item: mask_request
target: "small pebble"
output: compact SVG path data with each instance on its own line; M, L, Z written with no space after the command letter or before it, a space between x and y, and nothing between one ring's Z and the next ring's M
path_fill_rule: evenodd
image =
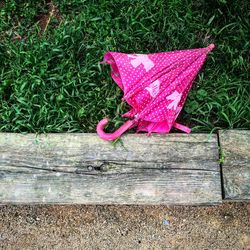
M170 221L168 220L164 220L163 223L163 225L170 225Z

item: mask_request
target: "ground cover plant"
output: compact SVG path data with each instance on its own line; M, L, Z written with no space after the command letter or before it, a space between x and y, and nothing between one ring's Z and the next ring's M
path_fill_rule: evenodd
M247 0L232 1L220 0L178 1L154 0L111 0L83 0L27 1L1 0L0 5L0 132L94 132L97 122L105 116L113 119L112 128L119 126L122 122L120 115L128 109L127 105L121 102L122 93L109 76L110 67L97 64L108 50L130 53L146 53L208 46L212 41L217 47L209 57L195 81L179 120L186 125L192 125L195 131L213 131L220 128L250 128L249 40L250 7Z

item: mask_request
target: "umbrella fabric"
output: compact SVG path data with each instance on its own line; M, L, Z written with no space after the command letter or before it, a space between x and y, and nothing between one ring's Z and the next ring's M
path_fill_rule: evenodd
M208 47L204 48L147 54L128 54L117 52L107 52L104 57L104 62L111 65L111 76L118 85L124 91L123 101L126 101L131 107L130 111L122 116L133 119L126 123L114 133L108 134L103 131L104 127L107 123L107 118L100 121L97 127L97 132L102 139L113 140L131 127L137 126L137 131L145 131L149 133L168 133L172 127L175 127L189 133L190 129L175 122L183 106L194 79L198 73L204 62L208 53L215 47L212 43Z

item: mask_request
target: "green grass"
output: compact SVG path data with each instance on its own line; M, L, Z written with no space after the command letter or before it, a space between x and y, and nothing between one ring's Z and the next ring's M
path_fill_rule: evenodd
M131 53L145 53L207 46L211 42L215 43L217 47L210 55L195 81L186 103L185 107L180 116L181 123L193 125L195 131L213 131L220 128L250 128L249 38L250 9L248 1L206 0L193 1L139 0L130 1L126 0L114 0L110 1L98 0L68 0L54 1L61 13L61 22L53 17L44 35L39 35L38 15L49 12L46 1L17 1L9 0L0 8L0 132L94 132L97 121L106 116L112 118L115 128L122 123L120 115L128 109L127 105L121 102L122 93L112 80L109 74L110 70L108 66L98 64L105 52L110 50ZM22 36L20 40L14 38L18 35Z

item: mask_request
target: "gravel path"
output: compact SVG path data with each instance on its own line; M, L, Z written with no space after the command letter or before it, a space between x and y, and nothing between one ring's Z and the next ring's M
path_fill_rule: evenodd
M210 207L177 207L155 206L82 206L78 205L70 206L47 206L43 205L31 206L0 206L0 248L5 249L125 249L200 249L224 249L229 250L246 249L250 249L250 203L238 203L232 204L228 203L220 206Z

